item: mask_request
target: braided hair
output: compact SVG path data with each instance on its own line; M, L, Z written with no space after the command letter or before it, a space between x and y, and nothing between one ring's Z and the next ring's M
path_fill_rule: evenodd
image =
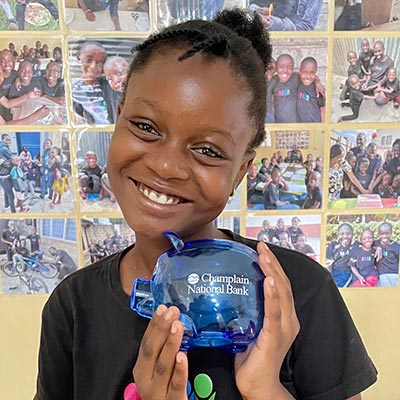
M266 87L265 72L271 61L272 48L269 41L269 33L264 29L261 19L256 13L252 14L237 8L227 10L223 10L211 21L193 20L170 26L159 32L152 35L134 49L134 57L127 76L127 83L121 100L122 104L125 98L129 80L131 76L143 70L153 56L162 54L172 48L182 48L182 54L178 57L178 61L182 62L198 53L204 57L219 58L224 59L238 76L244 79L251 95L248 112L256 130L248 146L248 150L254 149L264 140L265 134L264 124L266 109Z

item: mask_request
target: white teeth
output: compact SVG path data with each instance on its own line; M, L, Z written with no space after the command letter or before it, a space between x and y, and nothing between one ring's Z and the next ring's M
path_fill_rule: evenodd
M140 191L143 195L151 200L156 203L164 205L166 204L170 205L172 204L176 204L180 203L178 198L171 197L164 194L159 194L156 192L150 190L143 185L139 185L139 189Z
M151 200L158 203L158 197L154 192L150 192L148 196L150 200Z

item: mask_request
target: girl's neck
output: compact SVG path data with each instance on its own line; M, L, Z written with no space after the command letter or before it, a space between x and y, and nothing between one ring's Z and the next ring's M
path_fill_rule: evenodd
M367 247L363 245L361 246L364 251L370 251L372 247L372 246Z

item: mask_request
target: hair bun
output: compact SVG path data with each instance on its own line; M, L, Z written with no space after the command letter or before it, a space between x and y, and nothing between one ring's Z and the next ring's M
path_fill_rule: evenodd
M266 66L270 64L271 60L271 54L272 50L269 39L269 33L264 27L260 16L256 12L252 13L240 8L234 8L232 9L225 9L218 13L214 20L216 22L226 27L235 32L238 36L246 38L250 41L265 65Z

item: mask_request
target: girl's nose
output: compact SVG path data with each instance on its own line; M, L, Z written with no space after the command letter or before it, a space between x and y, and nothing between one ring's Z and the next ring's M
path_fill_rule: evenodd
M151 169L161 178L166 180L173 179L186 180L190 179L191 174L190 174L188 162L185 151L180 151L176 145L172 144L164 144L159 145L159 151L152 151L148 153L147 162L147 166Z

